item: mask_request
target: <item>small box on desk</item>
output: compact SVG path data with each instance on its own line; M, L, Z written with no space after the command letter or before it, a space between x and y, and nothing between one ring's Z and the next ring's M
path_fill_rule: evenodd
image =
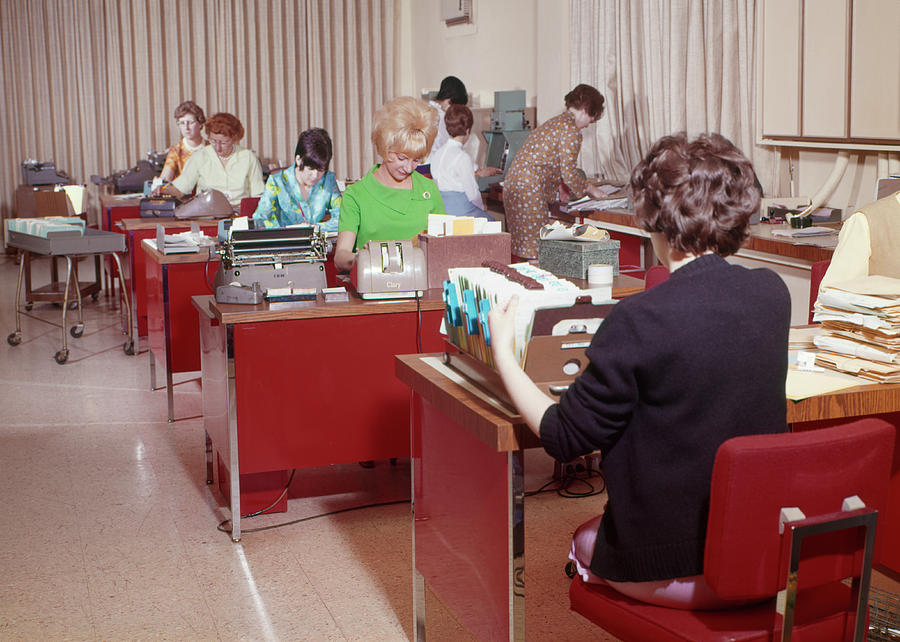
M427 268L427 288L440 288L448 276L448 269L456 267L480 267L485 260L491 260L509 264L511 257L511 237L509 233L502 232L494 234L477 234L453 236L435 236L419 233L418 244L423 251Z
M607 264L613 266L613 275L619 275L619 254L620 242L616 240L590 241L562 240L550 240L544 239L539 241L539 267L559 276L582 279L586 279L588 268L591 264Z

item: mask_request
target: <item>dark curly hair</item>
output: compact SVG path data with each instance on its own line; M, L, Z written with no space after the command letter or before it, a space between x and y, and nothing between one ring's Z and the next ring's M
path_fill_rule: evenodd
M759 208L761 193L750 161L726 138L718 134L703 135L689 142L684 133L660 138L632 172L629 188L636 218L646 231L663 234L671 248L698 255L710 250L722 256L734 254L749 235L749 218Z
M566 108L582 109L595 120L599 119L603 115L605 100L603 96L595 87L585 84L579 84L568 93L564 99Z
M205 116L203 110L194 102L188 99L177 106L174 111L174 118L177 120L187 114L193 115L196 121L202 125L205 121Z

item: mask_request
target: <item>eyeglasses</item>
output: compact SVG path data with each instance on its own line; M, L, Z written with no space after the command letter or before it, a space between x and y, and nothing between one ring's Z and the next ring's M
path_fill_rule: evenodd
M198 121L191 119L193 120L178 120L176 121L179 126L185 127L189 127L195 125Z

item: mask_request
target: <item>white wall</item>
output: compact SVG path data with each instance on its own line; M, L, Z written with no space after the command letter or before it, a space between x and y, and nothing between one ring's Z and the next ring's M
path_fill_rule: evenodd
M473 0L474 24L446 27L440 19L440 3L434 0L423 1L403 0L402 12L409 16L410 46L408 54L401 43L401 55L406 55L400 85L404 93L418 96L424 90L437 89L442 78L454 74L464 82L472 98L470 107L493 107L493 92L499 90L525 89L527 105L537 107L538 121L542 122L562 110L564 94L569 90L568 17L568 2L557 0Z

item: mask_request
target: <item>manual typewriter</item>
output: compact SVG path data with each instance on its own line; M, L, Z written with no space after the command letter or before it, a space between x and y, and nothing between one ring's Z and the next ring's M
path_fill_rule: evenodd
M326 287L325 267L326 251L325 235L317 225L305 225L296 227L250 230L231 230L220 251L222 260L215 279L216 301L228 303L260 303L267 290L288 288L307 290L320 290Z

